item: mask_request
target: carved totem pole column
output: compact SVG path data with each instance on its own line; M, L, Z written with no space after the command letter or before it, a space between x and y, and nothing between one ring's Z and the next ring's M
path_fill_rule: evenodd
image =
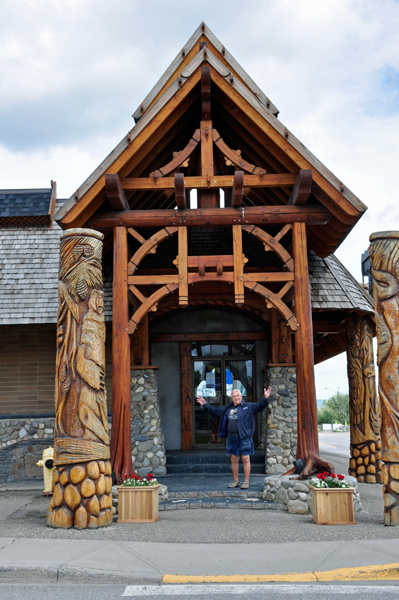
M372 270L378 346L379 392L381 407L381 425L382 459L384 464L382 468L382 474L384 501L384 525L399 526L399 371L398 367L399 361L399 232L388 232L374 233L370 237L370 256L372 264Z
M56 417L55 421L53 494L47 519L48 526L56 527L96 528L112 524L112 485L105 382L105 331L102 271L102 246L103 234L89 229L72 229L61 234L59 281L59 308L57 326L57 349L55 399Z
M349 388L349 396L351 451L349 474L357 478L359 482L375 483L381 481L381 470L382 466L381 455L380 424L380 408L376 390L373 345L373 329L369 316L364 316L355 315L347 319L347 336L348 340L347 357Z

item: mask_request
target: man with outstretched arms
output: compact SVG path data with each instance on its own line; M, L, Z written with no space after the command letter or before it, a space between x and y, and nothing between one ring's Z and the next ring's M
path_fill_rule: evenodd
M219 426L219 437L223 438L227 437L227 454L230 455L232 471L234 481L227 487L232 488L239 486L238 464L240 455L243 463L245 480L240 489L248 489L251 466L250 461L250 455L254 454L253 436L255 428L255 414L264 410L269 403L269 399L272 389L270 386L268 389L264 389L264 396L259 403L253 402L247 402L242 399L242 395L240 391L236 389L231 392L231 401L228 405L215 408L206 402L202 396L197 397L197 402L208 412L213 416L220 419Z

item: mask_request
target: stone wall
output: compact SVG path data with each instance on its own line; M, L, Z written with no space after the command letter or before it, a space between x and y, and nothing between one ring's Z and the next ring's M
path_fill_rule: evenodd
M39 478L43 476L43 470L36 466L36 462L42 458L43 449L53 445L54 418L41 416L36 418L6 418L0 419L0 481L4 482L12 480L30 478Z
M268 372L270 385L272 389L268 411L266 449L266 472L269 474L282 474L289 470L292 466L295 459L297 442L297 400L296 371L294 367L271 367Z
M265 501L276 503L277 507L282 510L286 510L291 514L312 514L312 505L310 485L308 480L299 481L288 476L271 476L264 479L264 489L263 496ZM356 478L347 475L345 478L354 489L354 508L355 512L361 511L362 507L358 490L358 484Z
M142 476L152 473L157 476L166 474L166 461L164 439L162 431L158 397L157 383L154 370L150 369L131 370L131 431L133 468Z

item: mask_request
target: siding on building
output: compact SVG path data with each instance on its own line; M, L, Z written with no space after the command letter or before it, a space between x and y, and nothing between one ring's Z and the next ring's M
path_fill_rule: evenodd
M54 412L54 394L56 350L56 324L44 324L42 325L24 325L0 326L0 415L18 415L49 414ZM108 405L110 409L112 386L111 328L107 326L106 355L106 382Z

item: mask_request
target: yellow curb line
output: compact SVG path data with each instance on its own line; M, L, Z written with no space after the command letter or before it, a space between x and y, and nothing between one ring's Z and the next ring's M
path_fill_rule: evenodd
M274 575L228 575L210 576L212 575L198 576L165 574L161 582L165 583L235 583L258 582L303 582L359 580L395 580L399 579L399 563L390 563L392 564L371 565L360 567L335 569L327 571L313 572L273 574Z

